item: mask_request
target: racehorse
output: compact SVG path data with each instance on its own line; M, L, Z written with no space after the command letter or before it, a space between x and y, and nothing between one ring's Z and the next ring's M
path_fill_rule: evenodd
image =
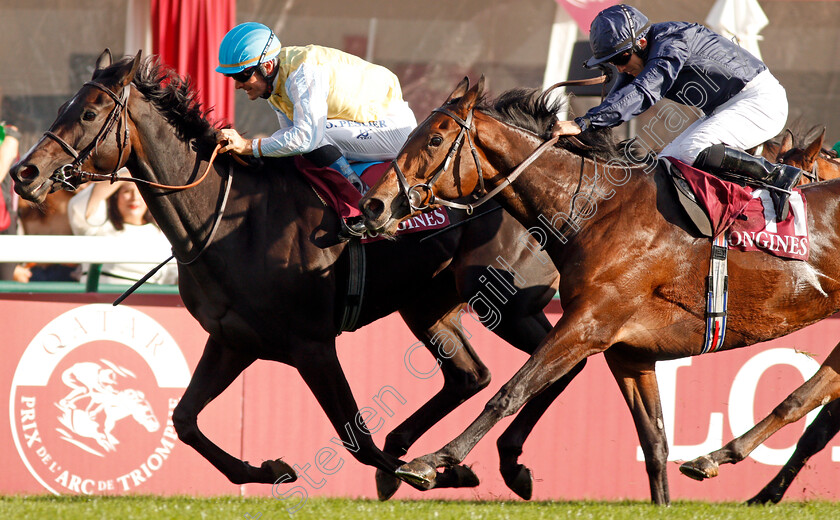
M511 245L525 230L501 211L489 213L420 243L418 237L365 244L366 282L357 328L398 310L412 331L435 354L444 342L463 346L440 356L444 388L386 437L385 450L378 450L370 435L355 436L344 426L358 423L358 408L337 358L335 343L350 267L347 244L337 241L338 220L296 169L292 159L266 159L255 165L243 166L224 155L212 162L218 133L194 99L188 82L140 55L113 63L107 50L98 58L93 76L60 110L48 133L11 170L18 194L39 203L50 191L127 167L179 261L179 290L185 306L209 334L204 352L172 417L179 438L197 451L235 484L293 482L297 476L289 463L270 459L257 468L225 452L200 432L196 416L257 358L278 361L295 367L311 390L346 446L356 447L353 456L392 478L400 457L422 433L489 382L489 375L459 326L465 303L479 291L484 273L502 257L511 269L493 268L494 273L516 290L498 306L500 318L493 331L519 348L531 353L551 327L542 310L555 293L557 273L529 251L536 246L525 241ZM466 467L449 475L456 485L476 485L475 476ZM379 493L385 499L397 489L393 485Z
M709 268L711 242L697 233L674 198L665 173L630 164L612 147L610 129L590 131L558 140L556 148L546 141L559 107L535 90L514 90L502 95L494 105L482 101L483 79L471 88L466 77L442 106L434 111L414 132L382 178L360 202L369 229L390 233L403 219L428 206L459 205L473 209L491 196L534 233L560 272L559 294L565 313L531 357L499 391L463 433L436 452L417 458L396 471L402 478L427 489L437 484L437 469L458 465L481 438L502 418L512 414L588 356L603 352L633 415L646 462L654 503L668 503L666 464L668 451L655 372L655 361L701 354L705 327L705 278ZM830 315L840 309L840 239L835 223L840 215L840 182L831 181L801 188L808 201L811 245L809 261L792 261L764 254L730 251L729 262L728 328L721 350L738 348L785 335Z
M834 179L840 177L840 162L837 158L830 155L824 147L825 127L810 143L795 146L793 134L789 131L785 131L784 137L774 162L782 163L798 167L805 172L801 179L800 184Z

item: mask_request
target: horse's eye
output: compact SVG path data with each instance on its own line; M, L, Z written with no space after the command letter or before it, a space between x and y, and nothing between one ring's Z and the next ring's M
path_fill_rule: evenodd
M443 138L439 136L435 136L430 139L430 145L435 147L440 146L443 142Z
M88 110L83 113L83 119L86 121L93 121L96 117L96 113L92 111Z

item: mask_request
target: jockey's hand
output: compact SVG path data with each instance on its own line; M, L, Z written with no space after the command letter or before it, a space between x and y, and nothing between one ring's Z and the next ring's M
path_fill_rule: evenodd
M218 152L221 153L233 152L239 155L253 155L251 140L244 139L235 129L221 129L217 141L222 146Z
M552 133L551 137L556 137L569 136L576 135L581 133L581 129L578 124L573 121L556 121L552 129Z

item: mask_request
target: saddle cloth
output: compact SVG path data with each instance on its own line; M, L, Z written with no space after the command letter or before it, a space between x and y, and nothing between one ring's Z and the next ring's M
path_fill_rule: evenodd
M294 159L296 166L327 205L332 208L344 219L363 215L358 206L362 196L347 179L334 169L327 167L318 167L302 156L298 155ZM410 233L442 228L450 225L450 219L447 211L443 208L438 208L412 218L402 223L397 234ZM389 163L385 162L375 163L350 163L355 169L360 167L364 168L363 172L356 171L367 186L373 186L387 170Z
M663 160L670 164L669 173L676 178L677 191L684 206L688 203L685 192L679 186L681 180L690 188L693 198L708 218L708 229L699 222L698 227L704 234L714 237L726 232L728 248L743 251L763 251L778 257L807 260L809 253L809 236L807 226L806 201L799 189L794 189L790 199L790 211L786 220L777 224L775 211L769 191L764 188L755 188L724 180L670 157Z

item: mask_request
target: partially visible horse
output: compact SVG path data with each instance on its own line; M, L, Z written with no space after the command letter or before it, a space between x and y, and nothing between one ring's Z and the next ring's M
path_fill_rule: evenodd
M805 172L800 181L800 185L810 182L815 182L840 178L840 162L824 148L825 128L823 127L820 133L809 142L804 143L796 143L792 132L786 130L779 150L775 162L796 166Z
M705 329L705 283L712 244L694 230L675 198L664 171L647 172L622 158L611 144L610 131L590 131L558 141L558 147L544 148L558 108L537 91L521 89L503 94L495 104L482 103L483 80L471 87L465 78L445 103L417 127L384 177L361 200L369 229L392 232L400 222L421 208L454 202L474 206L485 189L525 226L540 232L541 243L559 269L563 316L527 362L488 403L482 413L463 433L438 451L416 459L396 471L403 478L425 488L433 487L439 477L435 470L459 464L495 423L517 410L587 357L602 351L632 412L645 458L655 502L668 502L666 463L668 450L655 372L656 361L701 354ZM721 350L742 347L785 335L840 311L840 198L840 180L802 187L808 201L811 244L809 261L792 261L761 253L734 251L729 253L729 292L727 332ZM827 376L839 367L836 353L821 371Z
M424 431L489 383L490 374L473 350L459 324L466 302L478 294L488 269L515 290L498 307L500 320L492 331L525 352L532 352L551 327L542 310L554 294L558 274L533 253L527 232L504 212L490 212L420 243L422 232L398 241L383 240L366 245L365 285L357 328L398 310L414 334L435 354L442 338L462 347L440 358L444 388L386 437L385 450L378 450L370 435L355 435L345 427L358 423L358 408L336 355L335 342L351 267L347 244L337 241L338 220L297 170L292 159L267 159L245 168L224 155L212 162L217 133L193 98L188 83L139 55L113 64L107 49L97 62L93 77L64 105L47 133L12 170L18 194L38 203L60 185L78 183L83 169L104 175L126 165L179 261L179 290L185 306L210 336L189 384L172 417L179 439L193 447L233 483L293 481L297 476L290 465L280 460L268 460L257 468L225 452L201 433L196 416L257 358L278 361L295 367L311 390L346 446L357 447L352 456L381 470L379 493L384 499L397 489L392 479L400 457ZM455 485L476 485L475 477L466 467L447 475ZM545 407L563 388L565 380L547 393ZM177 190L193 182L194 188ZM507 264L497 268L501 257Z

